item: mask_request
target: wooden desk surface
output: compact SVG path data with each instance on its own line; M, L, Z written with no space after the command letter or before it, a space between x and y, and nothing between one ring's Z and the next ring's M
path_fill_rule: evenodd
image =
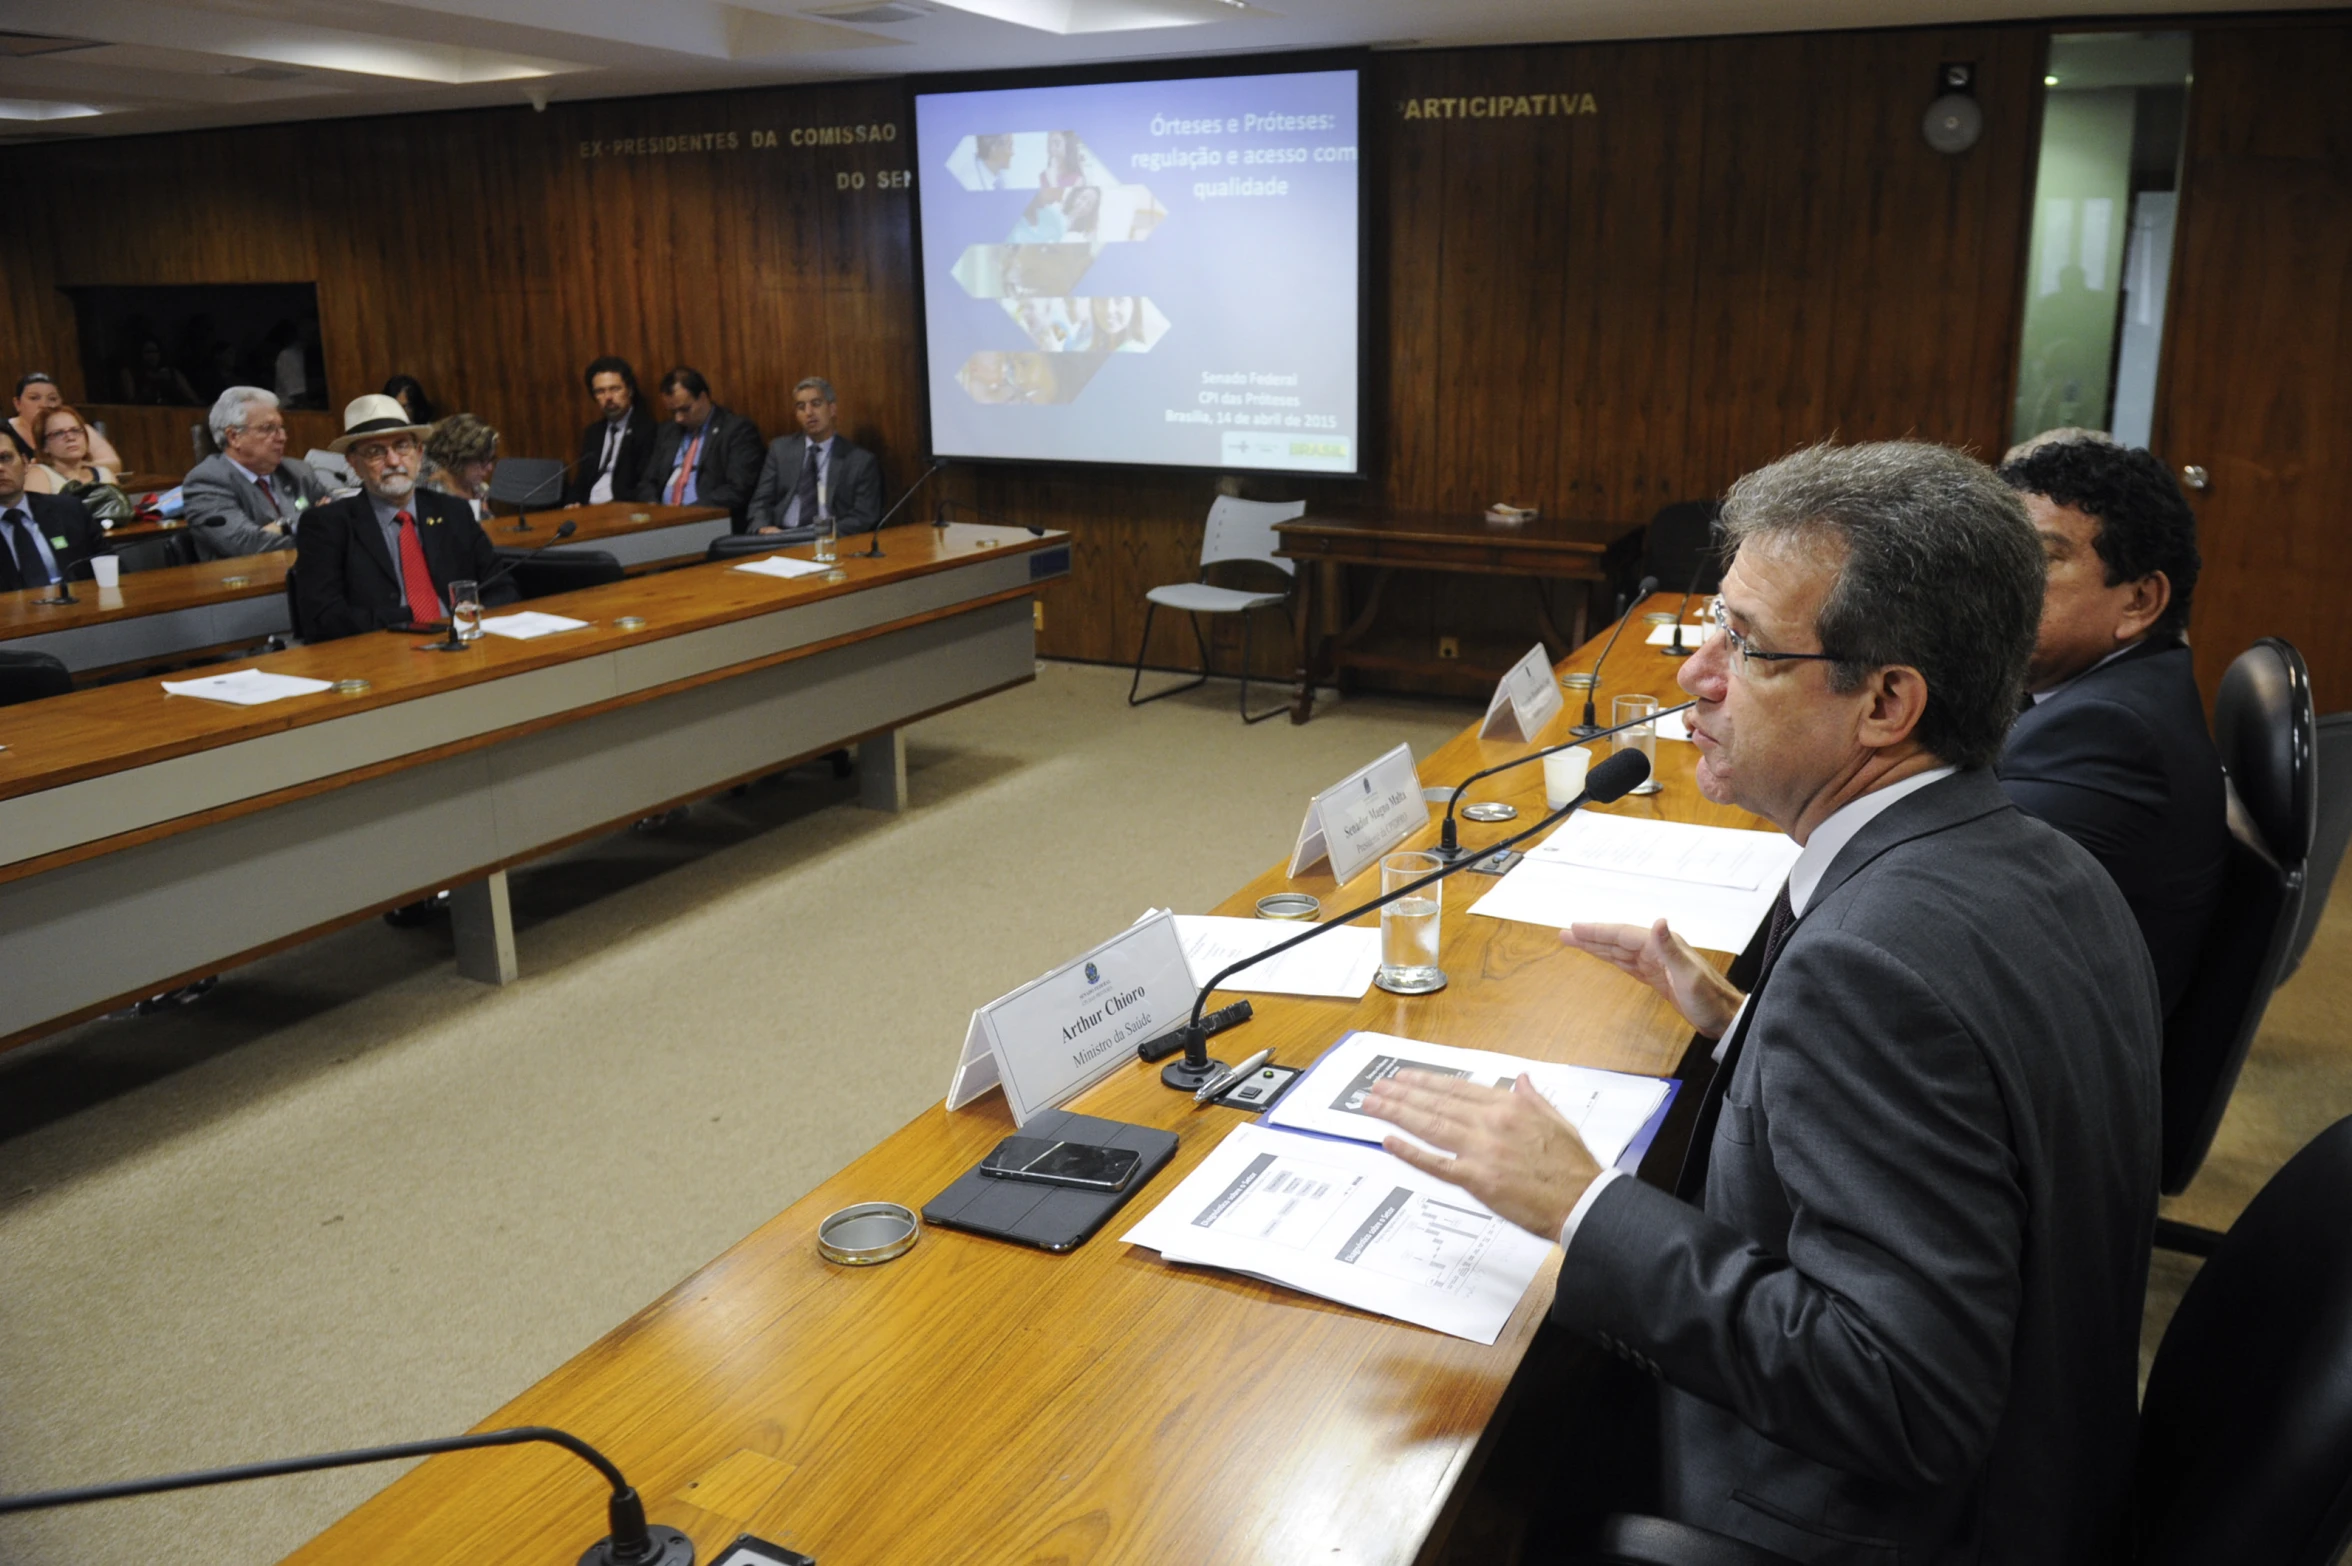
M862 1271L827 1266L813 1249L817 1221L851 1202L893 1200L918 1209L1013 1128L1000 1094L958 1113L926 1112L482 1424L554 1423L595 1443L622 1467L658 1521L687 1530L705 1562L745 1529L838 1566L855 1563L1170 1562L1410 1562L1442 1512L1552 1296L1549 1267L1491 1348L1214 1271L1169 1265L1117 1237L1170 1190L1241 1116L1194 1107L1132 1063L1075 1101L1082 1112L1180 1130L1177 1160L1092 1242L1060 1257L935 1228L897 1262ZM1303 1065L1352 1027L1651 1073L1671 1069L1688 1031L1653 992L1532 927L1466 915L1486 880L1467 873L1449 884L1441 959L1453 982L1439 995L1408 1000L1374 990L1360 1002L1253 996L1257 1019L1223 1046ZM463 1558L566 1563L604 1532L601 1482L563 1453L519 1450L430 1459L290 1558L310 1566ZM1661 744L1662 794L1612 807L1618 813L1751 826L1754 819L1696 796L1691 746ZM1376 893L1376 870L1339 889L1323 874L1288 883L1275 868L1213 910L1245 915L1262 892L1297 885L1333 904ZM1428 785L1528 751L1465 732L1422 765ZM1612 656L1609 689L1673 694L1678 663L1638 646ZM1522 827L1541 809L1540 767L1531 765L1472 791L1519 804ZM1464 823L1467 844L1494 842L1515 825ZM891 953L904 983L922 959L912 940ZM943 1090L956 1043L939 1040ZM1563 667L1590 667L1589 645Z
M104 594L90 582L72 583L76 605L46 606L37 601L54 595L51 588L0 592L0 641L73 628L115 618L154 614L282 592L285 573L295 560L295 550L291 549L125 574L114 594ZM511 519L497 519L489 533L496 547L525 549L546 546L559 520L576 520L579 530L560 547L591 546L597 541L681 524L725 518L724 508L648 506L619 502L560 513L537 513L528 533L513 533ZM108 536L117 542L138 534L119 528Z
M1298 559L1345 553L1354 559L1361 551L1377 551L1392 545L1414 544L1464 552L1490 546L1591 560L1640 527L1640 523L1575 520L1545 517L1518 524L1495 523L1478 514L1315 512L1275 525L1284 545L1279 553Z
M0 800L533 669L633 642L658 640L885 582L954 568L982 551L1005 555L1066 546L1066 534L1029 535L1025 530L959 525L942 529L914 525L885 531L882 560L843 557L839 583L813 576L787 580L740 571L722 562L696 566L532 601L532 609L590 621L586 630L524 641L487 635L461 655L420 652L426 636L381 632L308 645L252 658L250 667L323 680L365 679L372 689L354 696L325 693L250 708L170 695L145 678L0 710ZM611 623L620 616L641 616L644 626L623 630ZM778 552L807 558L808 546Z

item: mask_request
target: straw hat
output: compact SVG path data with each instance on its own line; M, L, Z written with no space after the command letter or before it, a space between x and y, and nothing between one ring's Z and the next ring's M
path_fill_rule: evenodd
M344 410L345 432L328 446L331 451L340 454L357 442L381 435L408 433L423 436L431 426L413 423L405 408L393 397L382 394L367 394L351 401Z

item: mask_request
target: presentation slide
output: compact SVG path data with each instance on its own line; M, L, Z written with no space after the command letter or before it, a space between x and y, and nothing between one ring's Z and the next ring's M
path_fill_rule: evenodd
M1359 471L1359 259L1358 72L1346 70L918 94L916 135L932 440L936 456L1335 473Z

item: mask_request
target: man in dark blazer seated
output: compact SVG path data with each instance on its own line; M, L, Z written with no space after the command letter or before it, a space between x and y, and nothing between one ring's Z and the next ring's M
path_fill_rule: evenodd
M678 367L664 376L660 386L669 421L660 428L632 499L663 504L720 506L731 511L735 530L741 532L764 455L760 431L751 420L714 404L706 379L693 368Z
M1725 501L1727 570L1711 639L1681 669L1703 795L1763 814L1803 846L1775 908L1755 988L1744 997L1665 926L1577 926L1563 937L1653 984L1722 1049L1702 1097L1681 1197L1596 1167L1571 1126L1538 1095L1407 1074L1375 1091L1369 1110L1457 1156L1447 1159L1391 1137L1388 1150L1565 1246L1551 1317L1662 1380L1656 1503L1672 1517L1812 1562L2069 1565L2102 1559L2119 1523L2134 1446L2138 1341L2156 1198L2160 1023L2155 976L2124 899L2087 851L2010 804L1990 769L2019 698L2039 612L2044 564L2020 502L1987 467L1940 447L1901 442L1803 451L1739 481Z
M78 498L26 492L27 461L16 445L0 441L0 590L50 587L62 581L90 577L89 559L113 552L105 534Z
M599 417L583 429L577 458L570 471L563 499L567 506L626 500L636 495L656 437L657 426L643 407L634 370L625 359L606 355L591 362L585 373L586 387L599 408Z
M2014 723L1996 771L2016 806L2056 827L2092 852L2121 888L2152 954L2167 1015L2186 986L2218 899L2227 855L2224 783L2184 636L2200 564L2194 515L2164 462L2096 437L2037 445L2004 464L2000 475L2019 491L2045 547L2049 571L2038 637L2026 682L2031 704Z
M372 393L352 401L345 410L345 432L330 448L345 455L362 486L361 493L311 509L297 533L296 600L302 637L313 643L389 627L436 622L447 618L447 585L460 579L482 584L499 567L494 547L464 501L417 486L425 427L414 424L396 399ZM519 595L509 581L483 588L484 605L512 602Z
M780 438L771 444L749 510L749 527L758 532L785 531L813 524L821 509L835 518L839 534L873 531L879 525L882 509L879 469L874 456L838 435L838 409L833 387L824 378L810 377L795 386L795 412L803 433Z

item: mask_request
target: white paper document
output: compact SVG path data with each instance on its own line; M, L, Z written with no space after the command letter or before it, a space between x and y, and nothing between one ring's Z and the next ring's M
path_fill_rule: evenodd
M1552 1244L1500 1218L1460 1189L1420 1173L1375 1147L1288 1134L1247 1124L1235 1127L1195 1170L1122 1238L1158 1251L1167 1261L1213 1266L1488 1345L1494 1343L1541 1267Z
M197 697L241 706L257 706L289 697L328 691L332 682L248 669L188 680L160 682L166 692L173 695Z
M1535 852L1550 862L1752 892L1768 880L1775 891L1795 858L1793 841L1782 834L1580 812L1554 833Z
M587 628L590 623L556 615L533 611L521 611L485 619L480 623L485 632L516 639L531 639L553 634Z
M1685 622L1682 627L1683 636L1682 645L1687 648L1695 648L1703 644L1713 633L1714 628L1710 625ZM1645 639L1648 645L1659 647L1671 646L1674 642L1675 626L1671 623L1653 627Z
M737 570L787 579L822 574L837 568L832 564L799 559L778 554L741 562L732 567Z
M1674 711L1669 713L1661 713L1654 726L1656 735L1659 739L1689 742L1690 736L1686 721L1687 711Z
M1333 930L1289 952L1235 974L1220 990L1358 999L1367 993L1380 962L1381 936L1377 927L1348 927ZM1226 917L1176 915L1176 926L1196 987L1225 967L1316 927L1296 922Z
M1708 827L1579 813L1510 871L1470 911L1474 914L1558 928L1579 922L1649 925L1661 917L1694 946L1738 953L1766 914L1801 849L1781 833ZM1710 862L1705 853L1692 854L1680 834L1713 833L1739 841L1724 846L1719 864L1750 867L1714 872L1738 880L1754 870L1757 884L1742 888L1650 872L1664 866L1686 873ZM1650 841L1650 851L1619 852L1618 867L1603 868L1576 862L1575 854L1591 852L1593 840L1582 835L1597 823L1605 834L1620 832Z
M1669 1093L1664 1079L1563 1064L1540 1062L1498 1053L1450 1046L1359 1030L1332 1047L1266 1116L1266 1124L1375 1144L1398 1129L1369 1115L1361 1106L1375 1084L1406 1069L1425 1070L1490 1086L1507 1086L1525 1072L1541 1094L1572 1123L1596 1160L1605 1167L1616 1164Z

